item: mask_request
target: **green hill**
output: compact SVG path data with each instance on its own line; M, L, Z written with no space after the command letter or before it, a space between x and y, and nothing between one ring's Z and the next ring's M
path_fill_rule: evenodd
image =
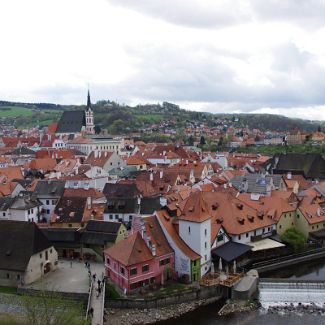
M215 114L185 110L174 104L165 102L161 104L152 104L132 106L124 105L107 100L102 100L93 105L93 109L95 114L95 124L113 134L125 134L141 130L145 133L150 133L150 129L154 132L159 133L159 127L167 129L176 130L181 134L184 127L186 127L189 123L194 124L207 123L210 127L221 126L247 127L251 129L255 128L264 131L288 131L297 128L302 131L309 132L315 131L319 126L324 127L325 123L317 121L310 121L299 119L294 119L278 115L258 114ZM0 101L0 122L8 124L13 124L18 127L37 126L35 125L44 126L52 122L57 122L63 110L77 110L84 109L85 105L60 105L48 103L20 103Z

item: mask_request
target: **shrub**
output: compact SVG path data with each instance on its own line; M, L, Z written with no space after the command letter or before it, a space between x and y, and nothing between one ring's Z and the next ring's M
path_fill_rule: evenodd
M281 240L291 246L295 252L302 250L306 242L306 238L305 238L304 234L293 228L289 228L281 237Z

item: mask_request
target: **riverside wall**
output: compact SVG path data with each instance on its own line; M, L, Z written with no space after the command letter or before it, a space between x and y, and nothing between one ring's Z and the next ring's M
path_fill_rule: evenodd
M176 294L172 294L165 297L154 298L140 299L132 299L128 298L112 299L106 298L105 303L105 308L130 309L134 309L132 308L140 309L161 308L177 304L185 303L200 300L204 300L212 298L224 299L222 298L226 295L224 288L218 285L214 286L210 286L204 287L190 291L181 292Z

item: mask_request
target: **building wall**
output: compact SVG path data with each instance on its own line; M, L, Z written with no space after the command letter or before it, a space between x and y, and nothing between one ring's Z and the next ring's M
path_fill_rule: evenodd
M296 221L295 225L296 229L304 234L306 238L308 238L309 232L316 231L316 230L325 229L325 223L324 221L318 222L320 223L309 224L306 218L302 213L298 207L296 214Z
M30 221L37 222L38 220L37 211L38 213L38 209L39 208L35 207L28 210L20 210L10 209L10 215L9 219L11 220L22 221Z
M47 249L42 251L39 253L32 255L30 259L23 278L23 281L26 285L34 282L43 276L44 276L46 264L49 264L50 271L55 271L58 267L58 255L56 251L53 246Z
M42 206L41 211L44 211L42 212L41 213L41 218L45 217L48 222L50 219L50 217L54 211L56 204L58 200L59 199L46 198L44 199L38 199L42 202Z
M117 155L118 154L113 153L104 166L103 169L108 172L109 171L114 168L121 167L122 167L126 166L126 162Z
M180 236L188 246L201 256L201 268L200 272L202 277L209 269L211 261L211 220L209 219L200 223L187 221L183 220L179 220L179 234Z
M129 222L133 220L138 214L132 213L104 213L103 218L104 221L118 222L122 221L125 222Z
M255 231L251 231L246 233L243 233L239 235L230 235L232 241L244 244L247 244L251 242L251 237L255 236L259 236L264 235L267 237L267 235L271 233L274 230L276 230L276 224L274 224L269 226L257 229Z
M290 228L295 227L296 221L296 211L291 211L293 212L287 212L282 214L277 224L277 233L281 236L284 232Z
M221 228L220 229L214 242L212 243L211 248L212 249L216 248L221 246L229 241L229 237L228 236L224 230L225 229Z

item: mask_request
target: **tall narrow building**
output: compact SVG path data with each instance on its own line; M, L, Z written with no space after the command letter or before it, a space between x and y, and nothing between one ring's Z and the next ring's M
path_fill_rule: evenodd
M88 89L87 100L87 105L85 114L86 120L86 134L93 134L95 133L94 126L94 121L93 112L91 108L91 106L90 93Z

